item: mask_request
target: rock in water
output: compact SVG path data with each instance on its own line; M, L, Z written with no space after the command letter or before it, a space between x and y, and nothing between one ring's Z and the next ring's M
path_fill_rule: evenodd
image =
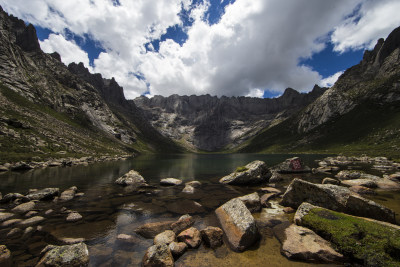
M143 267L173 267L174 265L174 261L173 257L169 248L166 244L161 244L157 245L154 245L148 248L144 256L142 264Z
M239 167L236 171L220 179L219 182L224 184L239 185L255 184L265 182L271 177L271 173L267 167L266 163L258 160L250 163L243 167Z
M187 247L186 243L182 242L173 242L169 244L169 248L172 254L175 258L177 258L184 254L187 249Z
M283 255L289 259L294 260L298 260L314 262L338 262L343 259L343 255L337 252L332 248L330 243L319 236L311 230L300 226L295 225L291 225L283 231L283 239L277 234L279 240L282 244L281 251ZM275 232L275 229L281 227L279 225L273 228Z
M255 221L253 217L250 212L241 200L236 198L231 200L224 204L215 211L221 225L224 231L228 238L229 243L234 251L243 251L252 245L258 238L258 232Z
M201 242L201 235L198 229L192 227L190 228L185 230L180 233L177 237L178 241L183 242L187 244L189 248L196 248L200 246Z
M59 198L60 201L67 201L72 200L75 196L77 189L76 187L72 187L62 192Z
M299 157L294 157L288 159L284 162L279 165L278 168L278 172L281 173L304 173L313 171L309 168L310 167L304 165L302 161Z
M153 241L155 245L161 244L165 244L168 245L173 242L174 242L176 237L175 233L171 230L167 230L155 236L154 241Z
M220 247L223 243L223 231L219 227L215 227L209 226L208 227L202 230L201 231L202 238L203 240L206 245L207 246L214 249L215 248Z
M60 246L55 246L51 245L46 247L43 251L47 251L43 257L42 257L37 266L69 266L73 267L88 266L89 264L89 255L88 250L86 244L82 243L77 243L79 244Z
M165 178L160 180L160 185L169 186L179 185L182 184L182 180L174 178Z
M10 250L4 245L0 245L0 266L5 267L11 267L12 265L12 259Z
M289 186L283 197L281 204L285 206L289 206L293 208L296 208L304 202L308 202L314 205L320 206L325 208L358 216L387 221L393 223L395 222L395 214L392 210L370 200L364 198L352 192L347 188L335 185L327 184L315 184L295 178Z
M251 213L252 212L259 212L261 209L261 205L260 198L257 192L254 192L254 193L243 196L237 198L240 200L244 203Z
M12 211L17 213L21 213L21 214L31 210L35 207L35 203L33 201L29 201L31 202L24 203L17 206L12 209Z
M125 186L130 185L140 186L141 185L145 185L146 183L145 179L136 171L134 170L132 170L125 174L121 177L116 180L115 183Z
M44 188L46 189L39 190L31 193L26 196L28 198L31 200L50 200L52 199L59 194L59 188Z
M139 227L135 230L136 233L146 238L153 238L158 234L167 230L171 230L171 224L175 222L173 221L166 221L162 222L159 222L147 223Z

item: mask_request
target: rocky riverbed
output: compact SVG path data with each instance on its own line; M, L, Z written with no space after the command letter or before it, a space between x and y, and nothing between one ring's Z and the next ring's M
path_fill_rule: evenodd
M0 214L1 226L0 244L4 244L0 258L4 266L34 266L39 263L54 266L61 264L75 266L157 266L245 266L254 266L269 262L273 266L305 266L310 263L323 262L340 265L347 263L354 264L383 265L398 264L399 260L396 256L399 230L398 224L399 178L399 164L383 158L367 158L330 157L313 163L315 165L307 168L301 158L293 157L273 168L260 161L251 162L215 179L195 181L165 176L155 181L136 171L128 171L112 178L115 183L99 190L82 190L76 187L32 189L26 192L5 193L2 197ZM357 219L356 225L364 225L375 231L393 232L387 244L382 243L382 247L390 247L376 257L367 251L362 255L348 249L342 240L329 238L334 236L329 227L339 218L349 220L346 216L350 216L350 228L356 215L373 219ZM376 234L369 235L359 230L361 238L356 237L357 244L368 246L368 240L378 240ZM362 194L354 190L355 186L368 189L374 193ZM230 186L226 181L232 182L236 178L241 182ZM349 237L355 237L351 227ZM326 224L314 223L321 220ZM323 229L315 226L324 225Z

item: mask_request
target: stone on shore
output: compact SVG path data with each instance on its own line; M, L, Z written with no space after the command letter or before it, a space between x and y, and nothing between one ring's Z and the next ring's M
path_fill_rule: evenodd
M50 200L59 195L59 188L46 188L44 189L29 193L26 197L30 199L31 200Z
M4 245L0 245L0 266L5 267L11 267L13 262L12 263L12 258L10 250Z
M271 173L268 168L266 164L262 161L257 160L250 163L243 167L239 167L236 171L220 179L219 182L224 184L237 185L242 185L255 184L259 183L268 182L268 180L271 176Z
M144 185L146 184L146 180L136 171L134 170L130 170L129 172L118 178L115 182L116 183L120 185L126 186L128 185L139 186Z
M169 248L166 244L161 244L157 245L154 245L148 248L143 258L142 265L144 267L173 267L174 265L174 260L171 252Z
M183 242L187 244L189 248L197 248L200 246L201 242L201 235L199 230L193 227L192 227L183 231L177 236L177 240L181 242Z
M259 212L261 209L260 198L257 192L256 192L243 196L237 198L242 201L246 206L249 210L251 212Z
M330 243L319 236L311 230L303 227L292 224L288 227L282 231L282 235L276 234L278 238L282 245L281 249L281 253L286 257L291 260L296 260L312 262L337 262L342 261L343 255L335 251L332 247ZM276 228L281 228L283 224L274 227L274 233L281 232Z
M281 204L285 206L289 206L296 209L299 206L304 202L308 202L314 205L320 206L329 209L359 216L382 220L394 223L395 221L395 214L392 210L370 200L364 198L359 195L352 192L347 188L335 185L325 184L324 185L311 183L300 179L295 178L289 186L283 197Z
M258 238L258 230L254 219L250 212L244 204L243 202L236 198L227 202L220 207L215 211L221 225L228 239L228 241L233 250L238 251L243 251L245 250L256 242Z
M165 178L160 180L160 185L167 186L173 186L182 184L182 180L174 178Z
M400 266L399 252L400 248L400 226L367 218L357 217L315 206L308 203L303 203L298 209L295 216L295 220L296 224L306 227L316 232L322 237L330 240L338 251L343 253L366 266Z
M175 233L171 230L167 230L155 236L153 241L154 245L163 244L169 245L170 243L174 242L176 237Z
M86 244L82 243L77 244L61 246L57 246L49 245L42 251L46 251L44 255L36 266L69 266L74 267L89 266L89 253Z
M35 206L35 202L31 201L30 202L24 203L17 206L12 209L13 212L22 214L32 210Z
M209 247L213 249L222 246L223 242L223 233L222 229L218 227L209 226L204 229L200 231L204 244Z
M169 248L171 252L174 257L174 258L178 258L182 255L184 254L187 249L187 244L183 242L173 242L169 244Z

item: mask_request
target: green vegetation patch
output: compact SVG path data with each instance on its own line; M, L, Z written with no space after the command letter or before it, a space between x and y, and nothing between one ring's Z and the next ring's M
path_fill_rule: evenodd
M245 166L240 166L236 168L235 172L243 172L248 170L249 169Z
M338 251L360 263L367 266L400 266L400 230L378 223L360 218L355 217L321 208L316 208L311 210L308 214L303 217L302 221L302 225L311 229L324 238L333 243Z

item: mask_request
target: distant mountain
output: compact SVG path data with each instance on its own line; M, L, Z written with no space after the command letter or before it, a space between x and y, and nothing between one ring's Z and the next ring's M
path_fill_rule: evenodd
M288 87L282 96L272 99L267 99L244 97L219 97L209 95L195 96L184 96L172 95L168 97L156 96L149 98L143 96L135 99L134 104L142 110L148 121L165 136L170 138L192 151L216 151L234 148L256 134L262 129L277 123L298 112L319 97L327 89L316 86L310 93L300 93Z
M270 128L264 129L262 133L242 146L240 151L245 152L302 151L359 152L381 154L385 155L390 154L400 159L400 27L394 30L386 39L379 39L373 51L365 51L362 61L344 72L332 88L328 89L325 93L301 112Z
M150 124L143 120L143 116L132 103L128 103L123 94L123 90L114 79L103 79L100 74L91 74L81 65L72 65L68 68L62 62L58 53L46 54L40 48L35 29L30 23L27 27L23 21L4 12L0 6L0 156L1 160L40 157L50 157L70 155L123 154L142 151L163 152L176 152L181 150L177 145L157 132Z

